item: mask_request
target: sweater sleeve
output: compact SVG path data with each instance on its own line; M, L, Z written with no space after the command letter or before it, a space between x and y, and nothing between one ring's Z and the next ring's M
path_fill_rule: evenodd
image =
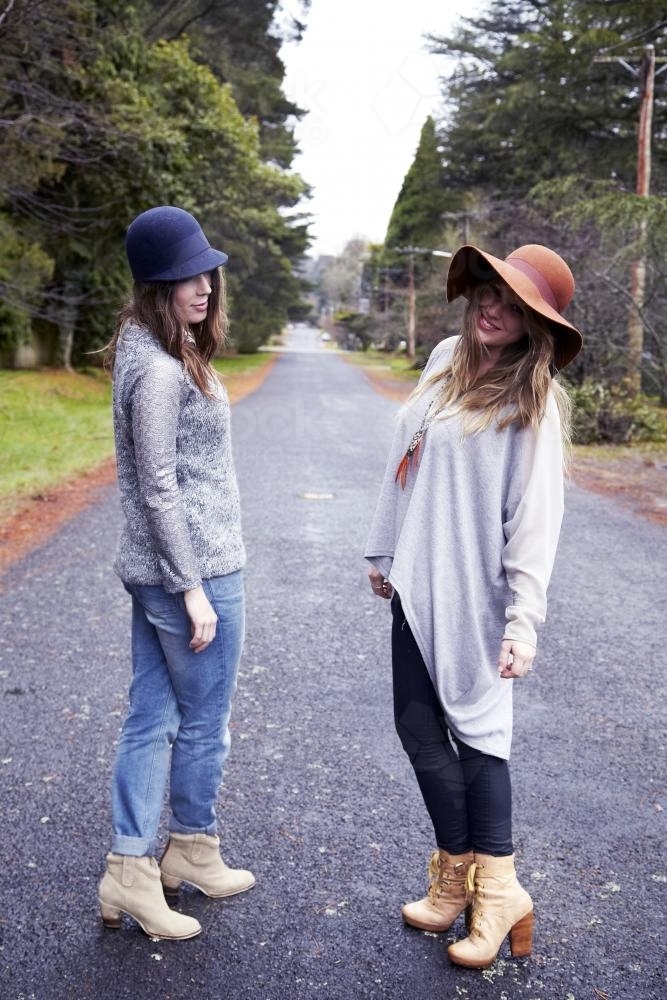
M177 438L181 396L184 386L184 376L179 364L169 356L149 358L133 389L131 421L140 498L149 524L163 584L168 591L175 592L193 589L201 583L199 568L190 537L183 500L177 479Z
M545 414L536 432L525 434L526 446L523 473L524 487L520 501L511 519L503 525L506 541L502 555L502 562L512 594L512 602L506 609L507 623L503 638L523 641L537 645L537 627L545 621L547 604L546 595L556 553L564 507L562 434L558 409L554 396L550 393Z

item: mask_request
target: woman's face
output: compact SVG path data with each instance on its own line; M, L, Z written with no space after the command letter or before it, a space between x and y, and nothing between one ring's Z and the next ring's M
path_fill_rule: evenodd
M480 341L491 352L498 351L518 341L528 333L525 315L525 307L521 301L503 281L499 279L485 288L480 297L478 307L477 328Z
M192 278L177 282L173 297L173 306L179 321L187 326L201 323L206 317L208 309L208 302L212 289L212 272L208 272Z

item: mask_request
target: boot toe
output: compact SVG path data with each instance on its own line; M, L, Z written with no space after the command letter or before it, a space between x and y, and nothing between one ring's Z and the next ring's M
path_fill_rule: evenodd
M445 912L441 912L427 900L423 900L405 904L402 908L402 917L406 924L421 930L437 933L448 930L454 922L459 914L460 908L456 907Z
M170 922L170 926L165 928L159 928L151 927L148 922L137 917L134 918L148 936L155 940L187 940L199 935L203 931L200 923L194 918L172 911L173 917Z
M252 888L255 884L255 878L251 871L241 869L227 869L224 874L220 879L216 880L217 884L208 890L205 888L201 889L206 894L215 898L219 898L239 894Z

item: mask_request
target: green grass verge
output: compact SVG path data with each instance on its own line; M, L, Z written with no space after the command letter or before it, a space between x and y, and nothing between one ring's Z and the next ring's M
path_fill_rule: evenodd
M253 354L236 355L214 360L214 366L223 376L244 375L262 367L270 362L274 357L269 353L260 352Z
M38 371L16 371L0 370L0 449L2 456L0 467L0 515L7 516L17 509L23 499L48 489L72 476L95 468L112 455L114 450L111 409L111 385L109 377L98 369L86 369L72 373L54 370ZM270 362L270 354L233 356L215 361L216 369L231 378L248 373Z
M9 513L26 496L41 492L71 475L97 466L113 452L113 442L110 407L111 388L108 376L96 368L75 373L52 371L0 371L0 447L4 456L0 473L0 512Z

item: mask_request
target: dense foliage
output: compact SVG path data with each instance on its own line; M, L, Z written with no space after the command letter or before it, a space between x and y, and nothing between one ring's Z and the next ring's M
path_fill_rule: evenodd
M306 225L295 209L306 187L289 169L295 150L291 126L299 112L281 93L283 67L278 55L281 40L271 27L278 0L250 0L242 5L192 0L177 4L99 0L13 0L0 16L0 151L3 163L0 193L0 348L14 345L33 330L56 331L60 363L66 365L108 340L116 311L129 286L122 241L125 228L136 213L156 204L177 204L195 213L211 238L229 253L228 279L232 304L232 337L238 348L253 350L285 322L290 306L299 300L300 285L292 270L307 246Z
M444 96L449 112L441 134L450 181L460 187L476 186L522 197L537 181L584 173L589 179L614 178L624 190L635 190L639 80L618 62L597 62L602 58L621 58L637 70L644 46L650 43L660 48L667 31L667 8L662 0L491 0L478 18L464 18L451 36L432 39L432 50L454 61ZM667 151L656 141L654 151L654 181L661 190L667 182ZM658 86L655 104L657 138L664 132L667 93Z
M523 241L546 242L562 253L574 270L579 290L571 313L585 334L585 351L567 374L577 382L589 376L611 384L624 377L629 387L667 396L664 331L667 223L663 197L667 190L667 93L663 76L656 75L653 106L652 199L635 195L638 164L638 120L645 78L645 48L651 44L662 59L667 38L667 9L663 1L517 0L508 3L491 0L481 18L465 19L450 37L433 40L433 50L446 56L453 66L445 96L449 111L440 132L445 168L452 185L474 194L481 211L473 228L475 236L505 253ZM631 292L636 261L645 265L646 285L643 304Z
M451 249L463 242L477 243L502 256L523 243L538 242L554 247L572 265L578 291L569 314L584 332L585 349L566 374L576 385L624 385L624 394L615 394L611 409L617 415L641 385L646 392L667 400L667 339L664 322L667 306L667 75L658 61L654 95L651 198L636 195L638 119L643 86L642 71L646 46L654 45L659 59L667 57L667 4L658 0L510 0L491 0L473 17L463 17L449 37L431 38L431 50L443 58L447 74L443 91L446 112L437 129L440 170L438 178L419 167L420 147L395 205L383 251L369 256L381 270L396 242L396 223L400 221L401 241ZM417 279L417 338L425 352L447 332L457 332L460 306L445 307L443 272L432 259L428 268L423 257ZM397 327L405 330L405 301L382 292L388 282L396 286L395 274L375 280L374 321L379 341L395 344ZM645 294L639 317L640 344L632 348L629 327L638 302L632 293L633 270L638 259L645 265ZM433 202L431 232L424 233L421 206ZM634 416L626 426L640 426ZM414 183L418 171L423 184Z

